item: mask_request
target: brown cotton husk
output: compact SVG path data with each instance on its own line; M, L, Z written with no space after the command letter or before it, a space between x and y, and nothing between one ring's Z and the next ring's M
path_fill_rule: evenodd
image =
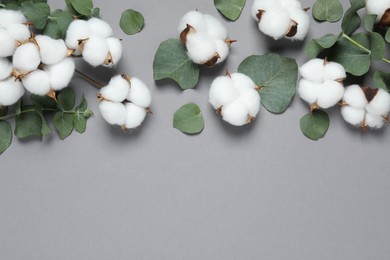
M287 37L292 37L296 35L297 33L298 27L298 23L296 21L292 20L291 19L291 24L289 29L287 33L284 35Z
M256 15L260 23L263 13L266 11L264 10L258 10L258 13Z
M56 101L57 100L56 95L56 94L55 90L51 89L49 92L48 94L47 92L47 96L51 98Z
M362 89L368 102L371 102L374 98L378 92L380 90L376 88L364 87L362 87Z
M123 78L130 83L131 86L131 77L130 76L126 74L123 74L121 75L122 77Z
M380 26L389 27L390 25L390 8L386 10L379 23L378 23Z
M195 30L191 25L187 24L187 26L180 34L180 40L182 43L182 44L186 45L187 37L187 35L191 32L195 31Z
M215 55L209 60L205 63L204 64L209 67L213 67L217 62L220 57L221 56L217 53L215 53Z

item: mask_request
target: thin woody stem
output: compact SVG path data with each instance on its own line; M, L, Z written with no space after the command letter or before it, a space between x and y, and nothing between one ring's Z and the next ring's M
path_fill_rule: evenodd
M81 76L92 85L97 88L99 89L103 87L104 87L104 85L97 81L92 78L84 73L77 69L74 71L77 73Z

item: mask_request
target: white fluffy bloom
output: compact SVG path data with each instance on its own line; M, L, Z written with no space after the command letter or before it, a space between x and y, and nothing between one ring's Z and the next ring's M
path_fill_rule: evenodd
M380 22L380 21L385 13L390 7L390 0L367 0L366 3L367 14L373 14L377 15L376 22Z
M13 68L12 63L6 58L0 58L0 81L1 81L7 78L11 75Z
M64 41L61 39L57 40L45 35L39 35L35 37L35 38L38 44L42 63L50 65L51 64L55 64L59 62L64 59L67 55L68 50L66 46Z
M130 81L131 86L127 98L127 100L135 104L144 108L146 108L150 107L151 103L151 93L149 89L144 82L139 79L140 78L132 77Z
M121 103L117 103L109 101L104 100L100 102L99 107L100 112L105 121L106 121L110 124L116 125L120 125L121 126L125 124L125 122L127 115L126 109L125 105Z
M83 58L83 59L91 65L95 67L103 64L106 60L109 54L109 48L106 39L98 35L93 35L86 41L85 41L82 52Z
M1 81L0 82L0 106L9 106L15 104L24 94L24 89L21 82L12 77L9 77L8 79Z
M103 99L108 100L114 102L122 102L127 98L130 88L130 82L126 79L120 75L115 75L110 81L108 85L104 87L100 90L100 94Z
M247 76L241 73L235 73L218 77L214 80L210 88L209 95L209 102L216 110L221 112L223 120L235 126L240 126L251 122L258 114L260 107L260 96L256 89L255 83Z
M21 24L26 22L27 21L25 17L21 11L10 10L4 9L0 9L0 27L3 28L7 29L9 27L15 24Z
M297 0L255 0L252 7L252 17L257 21L260 32L261 31L265 34L272 37L276 40L285 37L292 40L303 40L306 36L309 30L310 21L310 17L302 7L301 3Z
M74 49L74 50L78 49L79 43L80 40L84 40L89 38L91 35L91 30L89 25L87 21L81 20L74 20L69 26L66 34L66 38L65 40L66 44L70 49Z
M8 57L13 55L17 47L15 39L12 36L8 31L2 28L0 28L0 57Z
M323 108L325 109L334 106L342 99L344 92L344 88L341 82L345 79L346 75L345 69L340 64L319 59L312 59L300 67L299 71L302 77L298 85L298 93L301 98L311 105L311 109Z
M116 38L112 37L106 39L107 45L108 43L109 52L111 56L111 63L113 64L117 64L121 58L122 54L122 45L120 40Z
M21 43L26 41L31 37L31 33L28 27L24 24L13 24L7 28L7 31L15 41L21 42Z
M147 111L146 110L144 107L141 107L133 103L126 103L125 105L127 113L125 124L126 129L130 129L135 128L141 125L141 124L144 120L146 116Z
M187 54L192 61L197 64L205 64L215 56L217 55L217 46L215 41L205 33L203 33L199 32L199 33L188 34L187 39L186 45L187 49Z
M208 14L204 14L204 19L206 23L207 29L207 34L217 40L226 40L228 37L228 33L224 25L216 18L215 17Z
M92 34L96 34L102 36L103 38L107 38L111 36L113 32L111 26L106 22L98 18L92 18L87 21L89 27Z
M60 90L68 86L74 74L75 68L75 63L73 59L69 58L66 58L59 62L60 63L50 65L46 65L44 69L47 74L48 74L50 81L51 88L54 90Z
M24 44L17 48L13 57L13 65L16 70L20 73L27 73L36 70L41 62L41 59L39 50L37 46L33 43L29 42L29 43Z
M197 11L191 11L187 13L181 18L181 19L179 23L178 30L180 34L184 29L186 29L188 25L192 26L197 32L207 32L207 25L204 16L201 12Z
M45 71L38 69L23 77L22 80L23 85L30 93L38 95L46 95L50 92L51 88L50 79L48 75Z

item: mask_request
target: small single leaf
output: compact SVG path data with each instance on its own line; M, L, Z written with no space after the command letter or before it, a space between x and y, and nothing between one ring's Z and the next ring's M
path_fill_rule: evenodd
M373 79L374 85L376 88L380 88L385 90L389 92L390 92L390 73L382 72L383 71L378 71L374 73L374 77Z
M301 118L300 122L300 126L302 131L304 135L313 140L318 140L324 136L329 128L330 122L328 114L324 111L320 110L314 110L313 112L306 115Z
M16 116L15 121L15 135L19 138L21 139L26 138L31 136L35 136L42 137L42 122L41 118L38 113L34 112L36 111L33 111L29 112L23 112ZM30 109L28 108L26 107L26 109Z
M100 16L100 8L96 7L98 8L95 8L92 10L91 17L99 18Z
M375 23L377 16L378 15L366 15L364 18L364 27L368 32L372 32L374 28Z
M81 99L80 104L76 107L82 112L84 112L87 108L88 107L87 100L86 101L84 94Z
M360 27L361 19L357 11L365 7L366 3L365 0L350 0L350 4L351 4L350 8L346 11L343 18L341 27L342 27L343 32L348 35L351 35Z
M371 53L364 50L357 46L349 40L344 37L339 39L336 44L332 49L330 56L329 55L330 60L337 62L343 65L346 71L352 75L359 76L363 75L368 72L371 64ZM370 48L370 37L363 33L359 33L352 36L351 35L351 39L369 50Z
M343 8L339 1L340 0L317 0L313 7L313 17L319 21L321 21L336 22L340 20L343 14Z
M86 128L87 121L87 117L86 119L83 115L84 114L76 113L74 115L74 127L77 132L81 134L85 132Z
M331 48L336 43L340 36L338 35L330 34L330 33L325 35L320 38L311 40L307 45L305 48L305 53L309 56L307 57L313 58L317 57L320 53L326 49Z
M70 2L74 9L77 13L86 16L90 16L92 13L93 8L93 4L92 0L70 0Z
M66 88L61 91L62 92L58 95L57 100L58 108L64 111L69 111L73 109L75 105L75 96L73 90L69 89L71 88Z
M50 16L47 24L44 31L44 34L56 39L60 39L65 37L68 28L70 24L73 20L72 16L70 12L57 9Z
M384 57L386 50L386 44L384 38L379 33L375 32L371 32L370 34L371 44L371 54L372 58L376 60L380 60Z
M155 55L153 65L153 74L154 80L159 80L169 78L177 82L182 89L189 89L195 87L199 79L199 69L198 65L194 64L187 55L185 49L180 40L176 39L170 39L161 43Z
M123 32L127 34L128 35L132 35L137 33L141 31L144 25L144 18L142 14L134 10L130 9L123 11L120 21L120 26Z
M263 106L269 111L273 113L283 113L287 108L291 102L296 92L296 85L298 73L297 65L295 60L288 58L282 57L277 54L268 54L261 56L252 55L247 58L239 65L238 72L243 73L250 77L255 83L257 85L261 87L260 93Z
M174 128L175 128L184 133L191 134L195 134L199 133L203 130L204 126L204 120L200 109L196 104L192 103L183 106L176 111L174 115L173 124Z
M71 133L73 129L74 125L74 121L73 116L74 115L62 112L57 112L54 117L54 125L58 132L61 139L63 140L68 137Z
M48 17L50 13L50 8L48 4L46 3L41 3L23 2L21 5L23 14L28 18L28 20L32 22L34 26L38 29L44 29L48 20Z
M76 16L79 15L78 13L73 6L71 2L71 0L65 0L66 5L68 9L68 10L71 14L72 15Z
M214 4L215 6L221 13L224 16L228 19L234 21L238 19L246 3L246 0L214 0Z
M42 136L47 136L51 134L52 132L52 130L48 124L46 119L44 115L43 114L42 110L38 109L37 108L36 113L40 116L42 125L41 132Z
M12 130L10 124L6 121L0 121L0 154L1 154L9 147L12 142Z

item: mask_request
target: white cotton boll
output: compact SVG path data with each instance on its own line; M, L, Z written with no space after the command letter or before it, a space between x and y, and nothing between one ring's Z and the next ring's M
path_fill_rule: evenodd
M126 129L130 129L135 128L141 125L141 124L144 120L146 116L146 109L137 105L133 103L126 103L125 107L126 107L127 114L125 122L125 125Z
M38 69L34 71L23 77L22 80L23 85L30 93L38 95L47 95L51 89L51 87L50 80L48 75L45 71Z
M130 81L130 90L128 94L127 100L128 100L137 105L146 108L150 107L152 99L150 90L149 89L144 82L139 79L135 77L132 77Z
M368 102L364 93L360 86L356 85L352 85L346 88L343 97L343 101L347 104L353 107L358 108L365 108L368 103Z
M205 21L204 16L201 12L197 11L191 11L187 13L181 18L178 28L179 33L180 33L185 29L187 28L187 24L191 25L195 30L197 32L207 32L207 26Z
M220 40L226 40L228 36L228 33L225 27L218 19L213 16L206 14L205 13L204 17L207 27L207 33L212 37L215 39Z
M317 100L317 104L322 108L326 109L331 107L335 105L342 99L344 92L344 88L342 84L338 82L334 81L325 81L321 86L319 95Z
M15 104L24 94L24 89L21 82L12 77L9 78L3 81L0 81L0 106L9 106Z
M216 47L216 51L219 55L221 57L217 60L217 64L221 63L221 62L225 61L229 53L229 44L227 43L223 40L217 40L215 41Z
M124 79L121 75L117 75L112 78L111 79L108 85L104 87L100 90L100 94L104 99L115 102L123 102L127 97L129 92L130 86L129 80Z
M301 79L299 82L298 92L300 97L305 101L311 105L316 102L319 95L321 91L321 87L322 87L321 83L312 82L304 79Z
M324 80L336 80L345 79L346 77L346 73L344 68L341 64L334 62L326 62L324 66Z
M297 31L295 35L291 37L286 37L286 38L294 40L303 40L306 36L309 30L310 22L310 17L303 9L299 9L295 8L293 9L289 9L290 17L290 19L298 24L297 27Z
M369 114L371 113L366 113L365 122L366 125L372 128L377 128L377 129L382 127L383 126L385 122L383 117L381 116L375 115Z
M212 106L216 109L218 109L232 102L237 98L239 94L235 87L233 82L231 78L228 76L220 76L216 78L215 78L211 85L209 92L209 101Z
M109 52L109 48L106 39L102 37L97 35L93 35L85 42L84 47L82 52L83 58L86 62L95 67L103 64L106 60L108 56Z
M254 117L256 117L259 111L260 107L260 96L258 92L256 90L252 89L248 89L241 93L239 98L237 99L240 101L247 107L249 114L249 116Z
M41 62L41 60L39 50L37 46L33 43L29 42L29 43L24 44L17 48L13 57L13 65L16 70L20 73L25 73L36 70Z
M99 105L99 109L102 116L104 120L110 124L115 125L119 125L121 126L125 124L127 114L125 105L121 103L116 103L108 101L101 101Z
M282 8L290 10L295 9L303 9L302 4L301 5L300 1L294 0L279 0L280 4L280 5Z
M272 37L276 40L282 38L288 31L290 27L290 22L291 22L289 14L287 10L280 8L278 8L274 7L276 8L271 8L265 11L262 16L261 20L259 23L259 29L265 34Z
M387 116L389 114L390 110L390 94L386 91L382 89L379 89L376 95L366 107L367 112L373 115L383 116Z
M21 24L26 22L27 21L26 18L21 11L10 10L4 9L0 9L0 27L5 28L7 28L15 24Z
M79 40L83 40L89 38L91 35L91 31L88 22L83 20L74 20L69 26L66 34L66 38L65 41L67 46L72 49L76 50L77 49L79 44Z
M40 50L40 54L42 63L50 65L55 64L59 62L64 59L67 55L68 50L66 46L64 41L61 39L57 40L45 35L39 35L35 37L35 38L38 44Z
M387 9L390 8L390 0L367 0L366 3L367 14L375 14L377 15L376 22L379 22Z
M324 79L323 77L324 73L324 60L316 58L317 59L312 59L307 62L300 67L299 70L301 76L305 79L313 82L322 83Z
M60 62L56 64L50 65L45 66L45 70L48 75L50 80L51 88L56 91L64 88L68 86L74 74L75 68L75 63L73 59L69 58L66 58Z
M278 7L279 7L279 1L277 0L255 0L252 6L251 13L253 18L257 20L255 21L258 21L257 13L258 15L259 10L267 10L271 8Z
M112 60L112 64L117 64L121 58L122 54L122 44L120 40L117 38L111 37L106 39L108 45L109 51L111 55Z
M247 89L254 89L256 88L256 84L253 82L251 78L242 73L232 73L230 76L233 81L234 86L237 91L241 94L242 93Z
M0 81L1 81L7 78L11 75L13 68L12 63L6 58L0 58Z
M241 126L248 123L249 119L248 117L249 115L249 111L246 105L240 101L238 100L237 100L233 102L222 107L221 113L223 120L224 120L229 123L236 126Z
M360 108L356 108L349 106L344 106L342 107L341 108L341 113L345 121L355 126L361 126L364 120L366 112L365 113L365 109Z
M16 49L16 42L10 34L5 30L1 28L0 29L0 57L5 57L12 56L14 53Z
M216 51L217 49L215 41L205 33L196 33L192 34L188 34L187 37L186 48L187 46L187 53L189 57L194 63L199 64L204 64L207 62L216 55Z
M22 24L16 24L12 25L7 28L7 32L11 35L13 39L20 42L24 42L28 40L31 36L31 33L29 29L26 25Z
M96 34L106 38L110 37L112 35L113 31L110 25L106 22L98 18L92 18L87 21L87 22L92 33L92 34Z

